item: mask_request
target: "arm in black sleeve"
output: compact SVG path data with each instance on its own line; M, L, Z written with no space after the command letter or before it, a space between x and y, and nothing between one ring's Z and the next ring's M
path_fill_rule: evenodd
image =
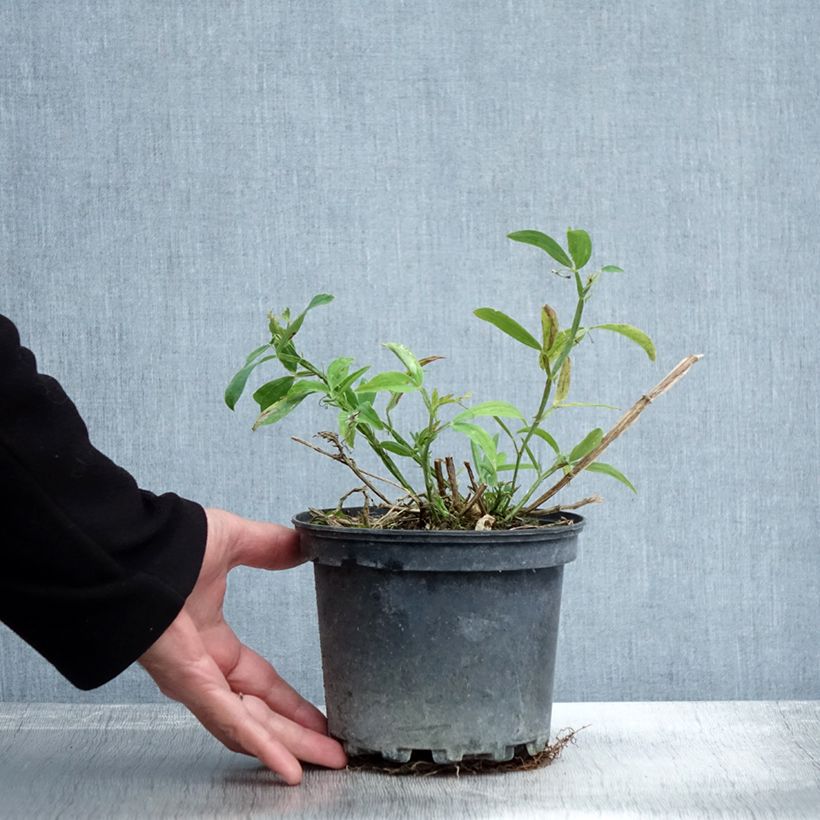
M139 489L133 478L94 448L76 408L54 379L37 373L34 355L22 346L13 323L0 315L0 619L56 667L73 685L86 690L110 681L146 651L176 617L197 580L207 537L204 509L171 493L158 496Z

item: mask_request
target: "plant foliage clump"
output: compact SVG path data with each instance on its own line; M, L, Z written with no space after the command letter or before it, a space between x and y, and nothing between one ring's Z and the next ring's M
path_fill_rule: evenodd
M586 230L568 229L566 249L550 236L531 229L508 234L509 239L541 249L559 266L551 272L573 283L577 299L571 322L562 328L556 310L546 303L539 310L539 332L534 334L504 312L491 307L479 307L474 314L529 350L541 389L535 412L529 415L504 399L467 405L468 395L445 393L427 386L426 369L441 356L418 357L400 342L384 343L397 359L397 368L373 374L370 365L356 366L353 357L339 356L323 366L311 361L295 342L309 312L334 300L330 294L319 294L296 316L288 309L268 316L269 341L252 351L225 391L225 403L233 410L255 368L267 362L276 362L285 372L254 390L253 398L260 408L253 430L281 421L312 394L337 413L336 429L318 434L328 449L295 438L295 440L349 467L363 484L344 496L335 511L313 511L317 520L338 525L442 529L483 529L538 525L545 501L583 469L608 475L635 491L629 479L613 465L597 460L597 455L608 443L601 428L591 429L570 447L562 447L546 425L552 412L570 407L613 407L569 400L573 359L579 346L597 332L615 333L638 345L653 362L657 354L650 336L632 325L620 323L583 324L585 309L602 276L624 272L613 264L588 271L593 246ZM401 430L394 417L398 404L408 393L419 397L426 410L426 422L417 430ZM453 457L435 455L436 442L446 429L466 437L472 458L459 469ZM352 456L362 441L373 452L390 477L381 477L363 469ZM352 493L362 493L365 505L353 515L341 506ZM392 500L386 494L388 485L401 491L401 496ZM546 484L557 475L561 480L542 492ZM418 480L408 479L410 468Z

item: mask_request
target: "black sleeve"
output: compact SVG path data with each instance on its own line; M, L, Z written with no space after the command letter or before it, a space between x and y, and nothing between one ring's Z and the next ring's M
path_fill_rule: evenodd
M151 646L178 614L199 575L206 539L206 517L201 506L170 493L159 496L139 489L134 479L93 447L76 408L54 379L37 373L34 355L21 346L15 326L0 315L0 619L56 667L74 685L84 690L100 686L119 674Z

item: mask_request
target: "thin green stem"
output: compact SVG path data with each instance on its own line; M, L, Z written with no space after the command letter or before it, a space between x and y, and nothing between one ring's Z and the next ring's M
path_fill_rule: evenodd
M379 445L377 438L368 424L362 422L356 424L356 428L364 437L372 449L392 475L413 498L418 498L412 486L392 459ZM329 382L327 376L309 362L299 357L301 364L329 387ZM349 412L350 408L342 407L336 399L333 403L342 410Z
M328 387L330 386L327 378L325 374L306 360L298 356L298 364L325 383Z
M420 391L424 402L428 410L428 425L419 435L426 433L424 442L420 449L420 464L424 478L430 516L437 524L439 519L443 521L453 521L455 517L449 513L445 506L444 501L436 491L433 479L433 469L431 465L430 450L432 445L440 431L438 424L438 415L439 404L431 398L426 389L422 387Z
M411 485L404 476L400 470L390 457L379 445L379 443L368 424L361 423L356 426L373 450L385 466L389 471L412 497L417 498L416 494Z
M559 463L554 463L549 469L539 475L524 495L509 512L505 516L505 520L512 520L526 504L535 492L542 484L545 480L563 466Z
M435 492L433 484L433 472L430 463L430 448L434 435L434 429L436 418L436 409L433 404L427 389L423 387L419 390L428 412L428 424L426 429L429 434L424 444L420 449L419 454L419 465L421 469L426 491L428 504L432 515L434 508L433 500Z
M501 428L510 439L510 440L517 457L519 452L519 448L516 440L514 436L507 425L502 421L500 417L494 415L493 419Z
M581 322L585 300L585 292L578 272L574 271L578 301L575 312L568 339L564 347L555 362L550 369L550 374L556 374L560 373L560 369L575 343L575 338Z
M389 414L386 414L386 421L383 421L386 429L397 443L408 448L409 450L414 451L412 445L394 428L390 419ZM413 458L416 458L415 454Z
M429 507L431 512L434 510L433 500L435 492L433 485L433 481L432 470L430 466L429 449L429 444L423 447L420 454L421 468Z
M546 414L546 409L553 382L554 375L560 373L560 369L575 343L575 338L581 323L586 293L578 270L573 270L578 298L575 312L567 341L553 365L547 367L547 379L540 403L533 422L523 440L521 450L516 461L513 477L513 485L515 485L520 467L521 455L534 434L534 430L540 425ZM548 476L544 476L539 478L525 497L529 498L534 490ZM507 516L513 517L524 505L519 502Z
M529 442L534 434L533 430L540 425L548 402L552 386L552 376L551 372L547 371L547 378L539 406L534 418L533 422L524 438L516 459L515 467L513 473L512 481L513 487L516 483L518 474L520 469L520 465L522 454L528 446Z
M510 439L517 457L520 451L515 437L507 425L498 417L493 417L495 420ZM526 442L523 442L521 446L528 456L532 465L537 469L540 467L539 462Z

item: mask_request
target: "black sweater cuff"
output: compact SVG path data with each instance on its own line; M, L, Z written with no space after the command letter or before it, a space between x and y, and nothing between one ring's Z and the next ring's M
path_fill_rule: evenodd
M112 679L145 652L176 617L197 580L205 548L208 524L201 506L170 493L159 496L139 489L134 479L93 447L76 408L53 379L37 373L33 354L20 346L15 327L0 316L0 603L0 618L80 689L91 689Z

